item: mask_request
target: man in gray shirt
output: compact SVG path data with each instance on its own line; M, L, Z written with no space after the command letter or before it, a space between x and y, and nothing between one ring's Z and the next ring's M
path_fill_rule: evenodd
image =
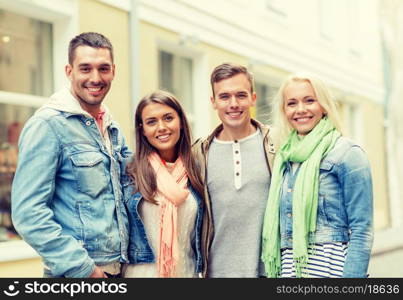
M207 268L204 275L210 277L258 277L264 275L263 266L260 258L261 252L261 231L265 209L267 201L271 176L271 170L275 152L273 143L269 135L269 127L262 124L251 118L250 109L256 102L256 95L253 89L253 77L244 66L226 63L216 67L211 75L211 81L212 91L211 102L222 123L215 129L209 137L203 140L199 139L194 146L194 151L200 164L205 185L206 212L203 224L202 248L204 256L204 263Z

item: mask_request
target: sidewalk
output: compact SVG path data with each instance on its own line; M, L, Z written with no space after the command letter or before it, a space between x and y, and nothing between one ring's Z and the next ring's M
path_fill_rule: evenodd
M369 274L371 278L380 277L396 277L403 278L403 248L399 248L399 249L381 254L373 255L370 260L369 269Z

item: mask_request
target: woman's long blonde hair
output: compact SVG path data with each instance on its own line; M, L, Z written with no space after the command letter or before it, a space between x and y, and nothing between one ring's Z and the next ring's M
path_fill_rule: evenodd
M315 93L317 100L324 110L329 119L334 125L338 131L342 132L342 128L336 102L334 100L329 90L322 80L311 74L292 74L283 81L274 99L273 112L273 126L275 129L275 138L280 147L293 129L287 119L285 114L284 103L285 103L284 94L285 88L292 82L306 82L310 83Z

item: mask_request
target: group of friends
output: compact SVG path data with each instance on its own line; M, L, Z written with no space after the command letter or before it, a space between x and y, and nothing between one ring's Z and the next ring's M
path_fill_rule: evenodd
M284 80L274 101L273 122L269 127L252 118L250 111L257 101L252 74L243 66L227 62L218 66L211 73L211 103L221 122L208 137L193 141L190 126L179 100L169 92L158 90L141 98L135 112L135 147L133 152L129 149L121 130L103 101L109 91L115 75L113 48L109 40L100 33L85 32L70 40L65 71L71 86L57 92L27 121L20 136L18 164L12 187L12 218L14 226L23 239L37 251L44 261L44 277L207 277L211 278L224 277L367 277L373 238L373 201L370 165L364 149L343 135L336 105L324 83L314 75L294 74Z

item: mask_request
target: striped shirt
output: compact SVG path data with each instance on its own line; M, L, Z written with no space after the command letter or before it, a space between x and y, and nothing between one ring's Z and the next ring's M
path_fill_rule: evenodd
M308 248L308 263L306 268L302 270L302 277L317 278L339 278L343 276L343 271L347 250L347 243L337 242L335 243L329 243L310 245ZM281 250L281 277L296 277L295 265L293 259L293 252L292 248L285 248Z

